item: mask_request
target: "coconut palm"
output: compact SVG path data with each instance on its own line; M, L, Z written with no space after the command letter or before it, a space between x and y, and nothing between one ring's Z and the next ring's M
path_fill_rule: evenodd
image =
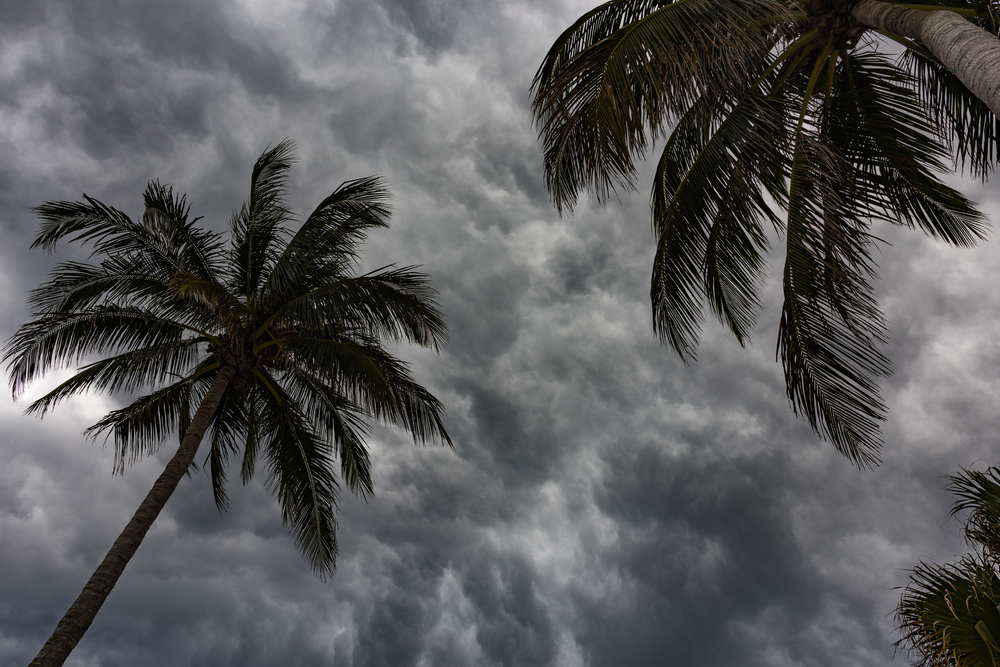
M651 199L652 223L657 242L651 284L654 331L685 361L694 360L703 318L703 300L744 345L762 308L758 295L766 270L769 224L784 236L783 305L777 345L793 410L859 466L877 465L885 410L876 381L890 370L881 348L887 330L870 286L875 275L873 221L913 227L954 245L971 246L983 238L986 222L970 201L939 179L953 156L963 168L984 180L997 162L998 118L953 72L968 72L931 48L937 37L864 22L867 13L918 18L921 26L958 23L1000 50L995 0L931 0L933 6L890 5L874 0L612 0L586 14L556 40L533 81L533 112L544 142L546 183L560 212L571 210L584 189L603 205L614 191L635 188L637 162L657 139L667 138L656 167ZM904 54L895 60L877 50L888 39Z
M954 564L921 563L912 571L909 583L902 593L896 615L903 638L897 643L918 655L920 667L997 667L1000 663L1000 580L997 569L1000 564L1000 469L993 467L984 472L964 470L949 478L948 488L958 497L951 510L951 516L968 511L963 530L966 540L974 551Z
M51 368L90 361L72 377L30 405L26 412L43 415L66 397L91 389L144 394L126 407L111 412L88 431L114 440L116 471L157 450L170 433L179 433L181 446L32 665L60 665L79 641L182 476L195 467L195 456L203 436L209 438L206 462L218 508L227 508L226 471L230 457L241 454L240 477L245 484L260 467L281 508L282 518L309 565L321 578L333 574L336 562L337 458L341 480L350 491L366 499L374 492L365 440L370 419L403 428L418 442L451 443L442 423L442 404L414 380L405 364L392 356L384 344L406 341L438 350L446 338L446 327L427 277L411 268L390 266L362 275L354 275L360 245L370 230L389 226L388 189L376 176L346 182L324 199L293 234L287 228L293 219L282 198L294 146L287 140L264 152L253 168L249 200L232 216L228 249L220 235L197 227L184 198L154 181L144 193L145 210L140 223L84 194L84 202L49 202L36 209L43 223L33 245L51 250L60 239L90 244L99 263L64 262L29 297L34 319L19 329L6 346L10 382L15 398Z

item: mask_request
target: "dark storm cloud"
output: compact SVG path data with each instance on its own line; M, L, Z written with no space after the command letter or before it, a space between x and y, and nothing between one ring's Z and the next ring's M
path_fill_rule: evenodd
M418 664L422 660L437 664L549 664L555 653L552 624L535 590L535 572L523 558L491 548L472 549L450 562L407 545L395 545L394 558L369 574L381 582L373 596L370 591L356 606L355 619L359 627L357 641L364 649L349 663L355 665L383 665ZM451 616L456 610L446 608L448 594L463 600L459 619L447 619L442 611ZM457 620L463 627L450 626ZM475 651L469 651L470 639Z
M892 665L892 609L905 572L921 558L944 560L964 550L953 524L941 525L949 503L939 474L996 461L998 338L995 250L951 251L905 230L887 231L877 290L891 326L895 375L881 383L891 408L881 469L861 473L792 415L773 354L781 297L780 269L771 270L755 342L744 350L706 314L698 362L687 367L654 339L649 315L649 164L635 194L602 209L583 198L574 214L559 218L547 195L526 91L547 46L589 3L404 0L183 3L0 3L0 213L5 243L0 260L0 333L5 339L25 317L24 294L43 277L53 258L26 250L35 225L30 206L87 192L136 216L147 179L172 181L216 230L244 197L251 164L264 147L289 135L300 143L289 199L301 215L344 180L378 172L395 193L393 228L371 235L362 271L390 263L419 264L432 276L450 324L451 344L441 356L400 348L418 378L445 403L455 448L415 447L399 433L376 427L370 440L376 496L365 503L345 492L341 500L338 571L330 582L318 582L293 547L273 498L260 483L230 485L231 510L218 513L205 474L184 480L70 662L74 665L700 665ZM27 663L163 467L173 442L120 477L111 477L112 453L79 434L117 402L92 395L61 406L42 422L19 415L29 398L0 406L0 667ZM994 219L1000 214L993 189L976 190ZM80 252L61 246L59 260Z
M596 242L583 246L579 244L568 245L558 251L550 258L548 263L557 283L557 294L575 295L597 288L607 288L606 276L612 254L611 248L605 243Z
M485 654L493 664L549 664L555 656L554 628L544 608L540 603L535 587L536 572L522 557L482 560L470 564L463 577L463 591L480 612L480 621L477 625L477 639Z
M49 5L46 24L39 30L46 39L46 52L27 57L17 80L9 82L0 92L3 103L13 105L29 90L48 87L58 92L65 104L44 114L45 129L54 136L66 135L95 157L108 158L124 148L152 153L168 153L181 134L204 139L210 130L206 118L214 87L211 78L223 73L233 75L250 95L280 98L293 103L309 93L287 57L274 51L263 34L226 18L219 2L191 2L115 3L90 2Z
M812 624L817 614L818 576L806 562L789 523L782 479L789 475L786 457L775 452L741 457L738 442L729 441L734 451L730 458L696 456L682 460L654 444L622 443L603 453L604 477L595 495L598 507L618 525L620 541L598 557L598 568L617 572L627 599L617 601L612 613L605 612L603 600L581 600L592 609L581 636L595 664L609 664L616 658L630 665L659 665L667 652L677 664L767 664L766 659L754 659L737 627L773 609L780 609L787 626L782 631L793 635ZM698 642L714 624L714 637L708 646ZM726 624L718 625L718 609L727 608Z
M442 0L386 0L375 3L384 9L391 21L417 36L421 43L432 53L439 53L453 44L456 26L462 18L468 3L458 2L446 2Z
M25 3L14 0L3 0L0 4L0 11L5 19L0 26L0 31L7 32L12 32L41 23L45 18L47 6L46 2Z

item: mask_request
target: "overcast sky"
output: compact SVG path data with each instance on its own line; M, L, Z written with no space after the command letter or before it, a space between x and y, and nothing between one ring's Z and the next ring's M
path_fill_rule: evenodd
M340 514L338 572L325 584L313 576L282 526L277 502L258 484L230 488L231 510L219 515L204 473L182 482L68 664L77 666L550 665L807 666L906 665L906 655L894 654L894 607L909 568L922 559L945 561L965 551L955 523L944 521L950 501L940 475L998 462L1000 347L1000 249L993 240L976 250L953 250L907 230L883 229L878 292L890 325L895 375L882 383L890 408L881 468L860 472L792 415L774 353L781 291L773 268L760 327L747 350L709 321L697 363L687 368L653 337L647 293L653 246L649 231L648 168L637 193L603 209L582 203L574 215L559 218L544 190L539 146L528 113L528 87L553 38L597 0L177 0L1 1L0 16L0 336L4 341L28 317L24 298L57 259L77 256L65 245L55 258L28 247L37 223L30 208L48 200L91 196L139 217L145 183L156 177L184 192L206 225L221 230L246 196L251 165L264 148L289 136L298 143L299 162L291 173L291 206L304 214L344 180L379 173L394 191L393 226L370 237L364 265L419 264L432 276L450 325L451 344L441 355L401 348L416 376L444 402L455 448L415 447L399 432L377 429L370 440L376 496L367 503L345 495ZM0 398L0 667L24 666L37 652L170 457L169 448L114 477L112 451L83 438L82 431L119 403L112 397L90 395L64 404L43 420L21 415L26 402L66 376L55 373L19 403ZM1000 194L994 185L961 184L994 220L1000 220Z

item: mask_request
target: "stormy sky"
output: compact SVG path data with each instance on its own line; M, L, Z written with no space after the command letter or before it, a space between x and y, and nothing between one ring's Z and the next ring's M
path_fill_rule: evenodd
M340 509L338 571L325 584L312 575L282 524L277 503L261 484L231 485L229 513L216 511L206 474L184 479L68 664L85 666L670 665L700 667L906 665L906 655L894 653L894 607L909 568L922 559L945 561L964 551L941 475L999 461L1000 254L993 240L974 250L954 250L908 230L880 228L878 296L889 322L894 375L881 383L890 408L880 468L861 472L792 415L774 352L780 302L780 249L775 252L760 325L746 350L712 320L706 323L697 363L687 366L659 344L652 331L647 284L653 251L648 209L649 168L644 166L638 191L603 209L584 200L573 215L559 218L544 188L540 149L530 120L528 87L547 47L596 0L177 0L1 1L0 16L0 336L5 341L28 316L24 299L57 260L83 256L65 244L54 257L28 248L37 224L31 206L84 193L139 217L145 183L157 178L183 191L206 225L221 231L246 196L251 165L266 146L288 137L299 144L289 187L292 209L304 214L343 181L372 174L384 176L394 193L393 228L371 235L362 268L419 263L432 277L450 325L451 343L441 355L399 347L415 374L444 403L455 448L415 447L403 433L376 427L370 440L376 497L366 502L345 494ZM115 477L112 450L81 433L124 398L91 394L65 403L43 420L21 414L27 402L68 375L55 372L19 402L0 398L0 667L24 665L33 657L171 456L170 446ZM997 187L954 179L994 221L1000 219Z

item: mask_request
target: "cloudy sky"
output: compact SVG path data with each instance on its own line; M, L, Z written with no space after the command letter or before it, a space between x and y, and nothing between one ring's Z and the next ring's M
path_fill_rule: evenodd
M376 429L371 440L376 496L368 502L345 496L340 513L338 572L326 584L313 577L282 526L277 504L261 485L231 488L232 510L218 514L204 473L183 481L68 664L79 666L172 665L566 665L791 666L906 665L893 648L896 590L919 559L945 561L964 551L940 475L998 462L1000 347L1000 255L995 240L974 251L949 249L912 232L884 229L878 292L891 326L895 375L882 383L890 408L881 468L861 472L792 416L774 354L780 292L773 270L760 327L747 350L709 322L696 364L686 367L653 338L647 295L651 257L645 174L640 192L604 209L583 203L572 217L558 217L543 187L540 152L528 112L528 86L549 43L596 0L179 0L1 1L0 9L0 335L5 340L28 317L24 298L57 259L76 256L65 246L55 258L28 248L36 226L32 205L89 195L139 217L143 187L153 177L174 184L212 228L223 229L246 194L251 165L264 148L288 136L298 142L299 162L291 174L291 205L305 213L344 180L380 173L395 192L393 227L370 238L365 264L421 264L432 277L450 324L451 344L441 355L400 348L418 378L444 402L455 449L416 447L397 431ZM114 477L112 451L83 438L82 431L119 402L96 394L66 403L42 421L21 414L26 402L66 376L55 373L19 403L0 398L0 667L23 666L34 655L134 510L171 453L167 449ZM961 183L995 221L1000 219L1000 192L992 185Z

